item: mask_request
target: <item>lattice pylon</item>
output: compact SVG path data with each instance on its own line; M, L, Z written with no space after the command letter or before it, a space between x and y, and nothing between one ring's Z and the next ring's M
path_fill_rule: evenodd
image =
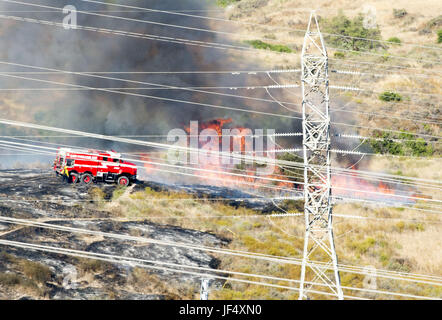
M315 12L313 11L310 15L308 27L305 35L301 58L302 72L302 87L303 99L302 103L303 123L304 189L304 195L305 205L304 210L306 227L304 245L304 251L301 269L300 290L299 299L310 298L314 291L322 291L334 295L339 299L344 299L341 287L333 236L332 221L331 188L330 157L330 125L329 102L328 57Z

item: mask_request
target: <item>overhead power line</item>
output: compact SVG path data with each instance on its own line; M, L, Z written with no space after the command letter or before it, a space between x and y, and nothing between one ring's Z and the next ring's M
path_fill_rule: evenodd
M251 197L243 198L148 198L141 201L150 202L211 202L260 201L277 201L283 199L290 199L287 197L282 198L276 197L272 198L268 197L262 197L256 196L255 198ZM281 214L277 213L248 215L212 215L182 216L174 216L174 219L187 219L191 220L204 219L253 219L257 218L262 219L274 218L297 217L305 216L304 214L295 212L292 213L281 210L287 212ZM411 219L399 217L393 218L387 218L368 216L362 216L343 214L334 214L335 217L352 219L367 220L375 220L391 222L400 221L404 221L416 223L435 224L442 224L442 221L438 220L424 220L413 218ZM13 199L10 198L6 199L0 199L0 203L27 203L54 202L54 200L46 199L25 199L21 198ZM111 200L75 199L77 200L69 201L71 203L94 202L104 203L113 201ZM171 217L163 216L153 216L149 215L149 219L168 219ZM102 220L102 218L79 218L75 220ZM359 199L337 197L341 200L347 200L354 201ZM45 219L45 222L56 221L61 220L57 218L53 218L51 219ZM411 209L409 208L411 207L395 206L394 209ZM119 219L110 218L106 220L113 220L120 221ZM22 154L10 154L18 157ZM31 155L35 156L35 152L31 154L23 154L26 155ZM9 149L11 148L1 147L0 149ZM440 211L429 211L431 212L440 213ZM33 221L33 219L27 219L27 221ZM140 218L139 220L145 220L145 218ZM132 217L129 221L133 221ZM411 208L412 209L419 209L417 208ZM358 200L363 202L363 200Z
M179 273L203 277L207 277L207 272L203 267L198 267L175 264L177 267L204 270L206 273L201 273L166 267L160 267L149 264L172 265L171 263L165 263L157 261L150 261L143 259L106 254L77 250L38 245L29 243L6 240L0 240L0 244L8 246L12 246L21 248L66 255L75 257L79 257L130 265L145 268L169 272ZM211 274L210 277L214 279L218 279L235 282L272 287L280 289L293 290L297 291L298 289L290 286L286 286L262 282L215 275ZM398 293L399 294L390 293L390 294L403 296L420 299L433 299L431 298L422 296L416 296ZM344 296L351 299L364 299L364 298L349 296ZM328 292L318 291L314 293L328 295ZM240 274L242 273L236 272L226 271L227 274ZM212 273L221 272L217 269L210 269ZM258 276L261 278L275 278L277 277L263 276ZM257 277L252 274L247 274L248 277ZM380 290L379 293L385 294L389 294L388 292L384 293Z
M271 73L271 74L278 73L282 74L289 73L296 73L301 72L301 69L273 69L269 70L196 70L168 71L75 71L84 74L132 74L136 75L151 74L171 75L182 74L210 74L221 75L225 74L233 76L242 75L255 75ZM404 73L396 71L386 72L386 69L381 72L373 72L350 70L344 70L330 69L331 74L332 73L354 75L358 75L362 76L369 75L378 77L382 77L394 75L400 75L418 77L428 78L432 79L437 78L441 78L441 76L434 74L428 75L430 74ZM47 75L56 74L59 72L53 71L22 71L14 72L5 71L0 73L15 74L30 74ZM354 67L359 67L362 65L350 65L345 62L345 68ZM401 66L390 66L393 67L403 67ZM341 61L342 63L346 61Z
M12 13L10 12L17 13L59 13L59 10L0 10L1 13ZM91 12L95 12L102 13L100 12L109 13L140 13L140 10L85 10L83 11ZM223 12L223 9L201 9L195 10L197 9L193 10L170 10L168 11L175 12L184 12L182 13L189 12Z
M374 178L369 175L361 174L359 176L365 180L382 181L382 182L398 184L403 185L414 186L418 186L422 188L427 188L437 190L442 190L442 186L425 184L419 182L415 182L411 183L405 182L398 179L386 178ZM9 137L15 140L31 142L35 147L35 143L41 143L46 144L71 148L77 149L81 149L83 147L76 146L57 143L46 142L36 141L37 140ZM341 173L336 173L336 175L348 177L353 178L355 173L354 172L348 173L343 172ZM293 176L277 173L279 174L275 174L280 178L290 179L294 177ZM149 154L149 160L165 160L162 158L154 157ZM234 171L242 171L250 174L249 170L243 169L237 169ZM121 153L127 155L136 155L136 153ZM140 156L144 156L147 154L145 153L139 153ZM300 176L299 174L292 173L293 175ZM337 169L333 168L333 173ZM279 136L276 133L275 136ZM25 146L31 146L30 144Z
M227 44L202 41L181 38L160 36L152 34L140 33L126 31L113 29L90 27L88 26L76 25L76 29L80 30L97 32L105 34L124 36L132 38L151 40L169 43L180 44L224 50L251 51L259 50L247 47ZM63 27L63 24L51 21L16 16L0 15L0 19L4 19L39 24L49 26Z
M175 15L185 16L189 17L219 21L224 22L239 24L254 26L261 26L267 28L279 29L283 30L300 32L302 35L305 33L305 29L297 29L289 27L276 26L264 24L248 22L241 21L215 17L211 17L196 15L185 14L177 12L173 12L172 10L159 10L148 8L133 6L112 3L108 3L99 1L87 0L82 0L85 2L100 4L110 6L140 10L140 11L153 12ZM326 33L322 33L329 36L331 36L373 42L384 43L396 45L397 43L391 41L385 40L368 38L349 36L340 34ZM442 48L438 47L423 45L418 44L409 42L400 42L403 44L419 47L437 50L442 50ZM311 9L302 9L304 10L311 11ZM298 8L295 9L299 10Z
M0 216L1 221L8 223L31 226L74 233L96 235L121 240L132 241L157 245L169 246L187 249L198 250L213 253L223 254L272 262L298 264L303 260L300 259L284 257L252 252L248 252L239 250L197 245L193 244L161 240L149 238L126 235L73 227L57 225L44 222L32 221L24 219L5 217ZM442 277L424 275L401 272L397 272L385 270L379 270L381 274L392 277L391 279L420 282L438 286L442 285ZM364 267L344 265L339 265L345 270L362 271ZM326 265L318 261L313 261L319 265ZM398 276L401 278L392 278ZM428 282L432 280L436 282Z
M260 50L248 47L238 46L204 41L200 41L161 36L117 30L111 29L99 28L77 25L77 29L81 30L98 32L106 34L111 34L136 38L160 41L178 44L182 44L217 49L247 51L258 51ZM50 21L41 20L21 17L0 15L0 18L39 24L47 25L51 25L59 27L63 27L63 24ZM346 59L349 61L358 62L362 64L375 65L382 66L383 68L388 67L415 69L420 70L422 69L403 66L398 66L367 62L362 62ZM288 54L283 52L275 52L278 54ZM330 58L330 60L335 60L341 62L340 59L334 59Z
M215 173L227 176L236 176L250 179L254 179L268 181L274 181L284 183L289 183L303 185L304 183L299 181L287 180L278 178L274 178L257 176L253 176L249 174L242 174L230 172L192 167L188 167L181 165L174 165L170 164L138 159L125 159L129 161L138 162L173 168L178 168L195 171L202 171L211 173ZM17 143L4 141L0 141L3 145L12 144L15 149L27 151L33 150L32 147L49 150L57 150L56 148L48 147L34 146L21 143ZM363 190L357 190L353 188L349 188L334 186L334 189L356 192L363 192L367 194L372 194L385 196L385 193ZM391 195L387 195L392 198L398 197L413 200L418 200L440 202L440 200L434 200L408 195L403 195L397 194ZM172 172L174 173L204 178L204 176L193 174L182 173L174 171ZM208 179L229 181L231 180L221 177L211 177ZM267 188L267 186L259 184L255 182L251 183L244 181L244 183L264 187L262 188ZM170 171L162 169L155 169L159 171L171 172ZM231 183L243 183L234 180Z
M369 72L365 71L349 70L341 70L331 69L330 72L332 73L349 75L370 76L378 77L393 76L399 76L418 77L430 79L441 78L441 76L433 74L431 75L427 74L409 73L404 73L396 71L387 72L387 74L384 69L383 71L385 72ZM346 68L353 67L360 67L355 65L350 65L347 63L345 63Z
M0 74L0 76L40 82L54 84L58 84L71 87L82 88L99 91L121 94L139 97L148 98L173 102L180 102L186 104L197 105L207 107L244 112L288 118L297 119L301 119L301 117L269 112L238 108L227 106L216 105L198 102L176 99L162 97L135 93L131 92L124 92L116 90L105 89L97 87L91 87L79 85L69 84L46 80L24 77L7 74ZM2 64L44 70L61 72L61 73L79 75L100 78L111 79L113 78L96 75L83 74L75 72L43 67L38 67L29 65L0 61L0 64ZM343 123L332 122L333 124L342 126L357 127L372 130L376 130L395 133L402 133L402 131L389 129L354 125ZM435 138L440 138L440 136L431 135L427 134L415 133L415 135L419 136ZM126 81L134 81L132 80L123 80ZM192 91L196 89L188 89ZM118 77L113 79L118 80Z
M199 102L190 101L178 99L168 98L150 95L141 94L130 92L125 92L117 90L106 89L95 87L91 87L79 85L67 84L63 84L67 86L105 92L127 95L138 97L147 98L172 102L177 102L185 104L196 105L213 108L251 113L259 114L263 115L280 117L285 118L290 118L295 119L299 117L269 112L254 110L238 108L234 107L217 105ZM0 76L9 77L26 80L35 81L54 84L62 84L53 81L44 80L24 77L4 74L0 74Z
M41 88L0 88L0 91L7 91L11 92L28 91L32 92L39 91L96 91L101 89L110 90L117 90L125 92L125 91L162 90L179 90L190 91L214 95L224 96L234 98L251 100L265 102L276 103L282 106L286 109L296 112L300 112L286 107L283 105L293 105L298 106L298 103L296 103L276 100L269 91L269 89L292 87L299 87L299 85L260 86L240 87L206 87L202 86L186 87L169 87L165 85L157 84L152 84L158 87L108 87L84 88L80 87L68 88L64 87L60 88L51 88L47 87ZM442 123L442 121L433 121L433 118L412 118L396 116L388 114L373 112L366 112L351 110L345 110L341 108L331 108L331 112L339 112L359 114L372 117L389 118L415 122L415 123L434 124L438 125ZM265 89L269 96L273 98L272 100L263 98L259 98L235 94L230 94L211 91L207 91L207 89L212 90L226 89L233 90L244 89L248 90ZM352 90L352 88L347 87L329 86L333 89L348 90ZM41 79L20 77L20 79L36 81L47 81ZM65 86L75 86L74 84L59 82L54 83ZM7 73L3 74L0 73L0 76L7 76ZM129 81L131 80L120 79L120 81Z
M188 27L186 26L162 23L146 20L128 18L119 16L100 14L77 10L78 13L89 15L93 15L97 16L117 19L151 24L182 29L196 31L200 31L209 33L229 35L238 35L232 32L219 31L201 28ZM0 18L5 18L16 19L29 22L33 22L46 24L50 24L58 26L62 26L62 24L59 24L49 21L19 17L7 16L0 15ZM0 0L0 1L19 4L24 5L40 7L58 10L62 11L63 8L33 4L19 1L5 0ZM131 34L120 30L106 30L98 28L92 28L84 26L77 25L77 29L96 31L116 32L121 35L124 33ZM228 45L217 43L218 44L213 43L210 45L226 46L230 49L249 50L258 50L253 48L243 47ZM171 38L169 39L187 42L188 45L192 42L199 42L187 39L179 39ZM143 36L154 37L157 39L150 39L153 40L159 40L164 37L153 35L145 35ZM390 58L411 59L411 58L389 55ZM424 61L421 59L415 59L413 60ZM440 63L436 61L432 61L432 62ZM276 52L280 54L282 52Z
M376 56L381 57L385 57L403 60L410 61L414 61L439 64L442 62L439 60L435 60L419 59L394 55L388 54L383 54L365 51L361 51L346 49L341 48L327 47L330 49L337 51L347 52L356 53L364 55Z
M187 71L75 71L82 74L162 74L160 75L167 74L175 75L178 74L217 74L240 75L254 75L272 73L291 73L300 72L300 69L274 69L270 70L226 70L200 71L196 70L192 71L191 70ZM32 74L45 75L58 74L61 72L55 71L31 71L13 72L5 71L0 73L13 74Z
M66 227L43 223L34 222L30 222L26 220L20 221L20 219L6 218L0 217L1 220L10 223L41 227L46 228L71 232L91 234L99 234L103 236L125 240L146 242L141 240L145 238L139 238L123 235L106 233L89 230L70 227ZM299 282L298 280L278 278L269 276L235 272L230 271L206 268L205 271L225 273L229 274L246 276L264 278L270 280L275 280L295 282ZM200 267L181 265L175 265L171 263L127 257L126 260L137 262L142 261L151 264L167 265L170 266L172 265L186 268L203 270L204 268ZM381 291L376 290L377 293L390 295L403 296L408 296L414 298L426 298L431 299L431 297L409 295L401 293ZM390 278L394 279L424 283L435 285L441 285L435 282L430 282L412 278L410 279L391 276ZM18 242L6 240L0 240L0 244L23 244L22 242ZM258 254L252 258L267 260L268 256ZM198 248L188 243L184 248L196 249ZM25 243L31 247L36 248L45 246ZM78 250L68 249L60 249L66 252L75 252ZM96 256L101 256L104 254L88 252L90 254ZM225 250L224 253L232 254L236 251ZM349 287L345 287L345 289L353 290L357 290L357 288ZM290 263L286 261L281 260L282 263ZM154 242L157 244L162 244L159 242ZM316 283L315 283L315 285L321 285Z
M118 16L98 13L93 12L89 11L76 10L76 12L82 14L114 19L135 22L149 24L175 28L188 30L195 31L211 33L227 35L232 35L235 33L223 31L218 31L201 28L191 27L180 25L176 25L167 23L163 23L154 21L139 19ZM57 7L38 4L29 3L20 1L6 0L0 0L0 1L4 2L17 4L29 6L56 10L63 11L63 8Z
M200 178L208 180L214 180L226 182L230 182L234 185L239 184L249 185L266 189L271 189L288 192L292 190L282 187L275 187L255 182L232 180L228 179L222 176L229 176L230 172L220 171L215 171L221 175L220 177L208 177L192 173L192 174L177 171L173 171L155 168L155 171L164 172ZM6 144L0 144L1 148L16 150L37 152L33 149L28 147L23 147L24 143L19 146L13 146ZM361 201L370 203L374 202L380 204L379 200L371 200L367 201L358 199L339 196L340 197L334 197L340 200ZM410 207L404 207L394 204L395 208L399 208L422 211L425 212L440 213L440 211L435 211ZM335 189L343 189L356 192L365 192L365 191L348 188L335 187ZM292 200L297 197L286 197L275 198L275 200ZM198 171L200 170L192 167L176 166L178 168L185 168L194 171ZM129 159L130 161L137 162L146 163L145 159ZM150 164L154 165L163 166L168 164L149 161ZM288 180L285 183L292 183L302 185L303 183L298 181ZM279 174L275 174L279 180L281 177L294 178L289 176ZM43 154L48 154L53 156L51 152L44 151ZM247 179L250 179L250 173L247 172ZM149 160L156 158L149 155ZM255 180L260 180L260 178L256 176ZM47 148L43 147L43 149L55 149L53 148ZM397 181L396 181L393 183L402 183ZM375 192L367 192L371 194ZM144 167L140 168L144 170ZM372 180L369 177L368 180ZM398 196L402 196L399 193ZM404 196L408 198L408 195Z
M64 129L41 125L5 119L0 119L0 123L10 125L34 129L38 129L75 135L93 138L119 142L137 145L165 149L172 148L188 152L200 152L200 150L192 148L166 144L149 141L137 140L118 137L72 130ZM368 171L344 169L336 167L332 167L332 170L339 173L341 172L356 173L364 175L392 178L405 179L418 182L426 182L438 184L442 183L441 181L437 180L426 179L381 173L376 173ZM287 161L275 159L269 159L265 157L256 157L244 155L239 155L222 152L215 153L221 157L225 157L242 159L261 162L263 163L274 162L278 165L290 167L299 167L303 168L303 164L291 161ZM316 170L321 170L318 166Z
M127 79L98 76L98 77L111 80L133 83L150 85L154 87L84 87L73 84L55 81L50 81L41 79L15 76L14 75L19 73L15 73L3 72L0 76L9 76L26 80L50 83L59 85L68 86L69 88L16 88L1 88L0 91L81 91L112 90L134 91L143 90L182 90L229 97L241 99L246 99L265 102L276 103L291 111L300 112L283 106L286 105L298 105L298 103L284 101L280 101L274 98L268 90L272 89L297 88L301 86L297 84L283 84L256 86L232 86L228 87L214 86L197 86L181 87ZM392 118L408 121L419 122L429 124L441 124L442 122L432 121L432 118L428 119L421 119L396 116L373 112L364 112L352 110L345 110L339 107L337 110L341 112L361 114L375 117ZM272 99L259 98L235 94L230 94L211 91L206 90L219 90L221 89L235 90L244 89L248 90L265 89ZM375 92L371 90L351 87L333 85L335 86L330 86L331 89L360 91L364 91ZM397 93L419 94L438 95L438 94L411 92L404 92L400 91ZM94 73L82 73L81 76L90 76L94 77ZM331 108L334 113L336 108Z
M45 250L48 252L65 252L65 254L75 254L85 256L88 254L84 252L74 252L75 250L59 248L53 248L45 247L37 245L25 243L18 243L6 240L0 240L0 243L7 245L12 245L23 248L32 248L36 250ZM427 298L432 299L429 297L424 297L413 295L376 290L370 290L358 288L342 287L343 289L350 290L356 290L375 293L390 295L394 295L413 298ZM46 147L32 146L24 144L16 143L14 147L18 150L31 151L35 148L39 148L49 150L50 148ZM313 260L312 263L308 265L311 266L314 271L320 270L322 272L317 273L318 277L325 276L324 270L328 268L323 264L318 264L317 266ZM172 166L162 163L147 161L134 160L130 159L132 161L139 161L139 162L172 167L180 169L188 169L195 170L195 168L190 168L182 166ZM135 258L125 257L119 257L106 255L110 257L103 257L106 259L112 259L116 261L123 258L128 260L135 261ZM347 154L362 154L357 151L339 150L332 150L335 152ZM310 282L304 281L304 279L301 280L302 286L307 285L321 285L315 282L316 278ZM362 89L351 87L343 87L335 86L336 88L346 90L360 90ZM11 144L15 144L8 141L1 141L0 147L6 147ZM428 198L412 197L406 197L410 199L428 201ZM238 111L246 111L243 109L229 107L223 107L226 109ZM165 147L158 144L154 146L152 142L149 142L151 147L162 148L171 148L169 147ZM183 102L183 100L168 99L162 98L162 100L178 102ZM293 152L297 151L297 149L289 149L285 150L278 150L284 153L288 151ZM340 189L356 191L363 191L350 188L345 188L337 187L337 189ZM256 113L259 113L263 115L277 115L270 113L253 111ZM0 0L6 2L26 4L18 1L14 1ZM119 91L106 89L105 91L115 93L122 93ZM318 293L322 291L311 290L309 287L308 291L314 293ZM297 183L295 182L279 179L278 183L279 182L286 182ZM280 280L282 281L287 279L272 277L276 281ZM245 275L238 272L231 272L231 274L240 275ZM36 81L36 79L20 77L23 79ZM432 199L431 202L442 202L442 200L436 200ZM105 139L110 138L103 135L101 135L101 139ZM328 170L328 175L330 176L331 167L329 165ZM335 263L334 269L337 273L337 263ZM146 261L155 265L156 261ZM197 31L197 28L187 27L193 30ZM103 89L97 88L91 88L98 91ZM328 285L330 284L326 281L322 285ZM264 276L266 279L270 279L270 276ZM144 95L138 95L136 96L151 97ZM252 177L259 179L264 179L261 177ZM166 26L172 26L167 24L160 24ZM95 256L100 256L100 254L92 254ZM244 276L257 276L248 274ZM189 267L187 266L174 266L177 267ZM138 145L144 145L138 141ZM196 267L194 268L202 270L202 268ZM107 139L110 140L115 139L115 137L110 137L113 139ZM342 291L339 295L343 297ZM6 123L5 120L0 120L4 123ZM189 40L189 44L191 42L197 42ZM186 151L191 151L188 147ZM254 160L257 160L258 158L253 157ZM277 286L280 288L285 288L282 286ZM175 25L171 25L175 27L180 27ZM209 106L206 104L199 104L202 105ZM67 132L75 132L71 130L72 131L64 131ZM124 141L126 143L130 143L132 142ZM50 81L46 81L47 83L51 83ZM95 135L96 139L99 135ZM308 168L313 170L313 166L310 168ZM394 195L399 197L402 195ZM108 14L104 16L109 17ZM252 112L249 110L245 112ZM89 135L91 138L92 136L90 133ZM191 103L188 100L187 103ZM11 125L11 122L7 123ZM120 142L124 142L121 139ZM366 193L370 193L368 190ZM304 260L304 266L305 264L305 258ZM250 280L249 283L253 283ZM77 86L80 88L82 86ZM267 89L273 87L268 87ZM302 297L302 290L301 295Z

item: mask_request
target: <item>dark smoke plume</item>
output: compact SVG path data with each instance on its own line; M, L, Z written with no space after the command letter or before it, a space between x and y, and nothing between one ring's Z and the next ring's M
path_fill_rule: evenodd
M232 51L170 43L81 30L72 30L20 21L0 19L1 39L0 60L9 62L74 71L94 72L101 71L150 71L261 70L278 67L257 62L252 52L239 53ZM97 91L2 91L0 95L0 117L109 135L141 135L166 134L172 128L185 128L192 119L201 121L217 118L233 118L232 127L274 129L278 132L298 132L302 129L300 120L260 115L150 99ZM78 25L89 26L211 42L232 43L229 39L219 35L205 32L173 28L101 17L78 14ZM273 84L266 76L198 75L124 75L109 76L176 86L244 86ZM277 104L176 90L130 90L133 92L175 99L294 115ZM110 12L108 14L206 29L234 31L231 25L210 23L206 20L180 16L145 12L118 13ZM141 87L146 86L117 81L74 75L24 75L29 77L93 87ZM146 0L141 3L134 1L124 1L125 4L165 10L214 9L212 2L200 0ZM119 151L140 151L138 147L82 138L48 140L53 142L98 148L112 148ZM44 4L61 8L69 4L82 11L119 10L115 7L84 3L78 0L62 1L44 0ZM0 88L26 88L59 87L55 85L4 77L0 77ZM51 21L61 23L64 16L62 12L43 12L37 13L13 12L5 14ZM48 134L50 133L0 126L0 134ZM0 11L13 11L48 10L14 4L0 3ZM217 91L270 99L264 90L248 91ZM0 71L39 71L35 69L15 67L0 64ZM291 98L282 91L274 94L285 101ZM293 147L294 139L283 141L286 147ZM298 57L294 56L294 63L298 63Z

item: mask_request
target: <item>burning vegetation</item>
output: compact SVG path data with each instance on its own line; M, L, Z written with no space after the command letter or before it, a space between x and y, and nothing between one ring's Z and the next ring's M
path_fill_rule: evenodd
M219 118L199 123L197 127L191 125L184 128L188 146L196 145L198 150L196 158L193 150L184 154L187 161L184 165L192 170L185 171L190 172L195 183L254 190L261 189L284 193L291 193L293 188L300 189L298 184L300 172L294 172L275 165L271 166L267 163L248 160L248 157L261 157L271 160L275 158L285 160L295 160L299 161L299 157L275 152L281 147L273 145L273 137L267 136L266 145L263 133L258 135L251 130L244 127L238 127L228 128L227 125L232 126L233 122L232 118ZM162 171L161 164L151 164L149 155L143 153L142 160L147 161L144 165L146 175L151 176ZM266 168L268 173L262 174ZM265 144L268 150L264 148Z
M191 145L191 139L196 139L199 152L206 156L211 156L211 161L199 161L186 165L191 169L184 171L192 177L185 182L220 186L245 190L258 190L280 195L295 195L299 197L303 190L304 175L302 166L290 167L276 165L271 173L263 175L258 174L258 170L262 164L244 159L240 162L234 162L232 158L225 161L225 151L221 154L218 152L226 150L231 154L249 156L257 156L256 143L256 137L251 130L243 127L234 127L232 118L218 118L198 123L198 127L185 126L184 131L186 135L187 145ZM358 173L358 165L352 165L348 171L332 174L332 193L336 198L344 200L375 200L387 203L394 203L413 204L416 192L412 187L399 184L381 181L373 181ZM145 173L151 177L165 170L151 158L151 155L145 154L140 158L148 163L144 163ZM303 164L303 159L293 153L283 152L268 152L263 156L274 156L278 160L288 161L298 164ZM282 146L276 145L273 150L280 150ZM191 151L185 155L191 160ZM224 144L228 140L228 149ZM165 160L165 153L160 159Z

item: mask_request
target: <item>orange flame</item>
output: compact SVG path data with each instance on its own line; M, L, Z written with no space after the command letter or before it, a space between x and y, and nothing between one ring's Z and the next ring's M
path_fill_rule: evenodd
M401 192L390 185L381 181L378 183L371 183L371 182L359 177L356 172L355 172L348 176L336 175L332 176L332 189L333 195L358 199L382 200L406 202L414 202L412 199L407 197L411 196L411 192L405 190Z
M148 174L153 173L155 169L154 165L149 163L143 163L144 169L145 167L145 172ZM151 161L151 160L147 154L141 154L140 157L142 161Z

